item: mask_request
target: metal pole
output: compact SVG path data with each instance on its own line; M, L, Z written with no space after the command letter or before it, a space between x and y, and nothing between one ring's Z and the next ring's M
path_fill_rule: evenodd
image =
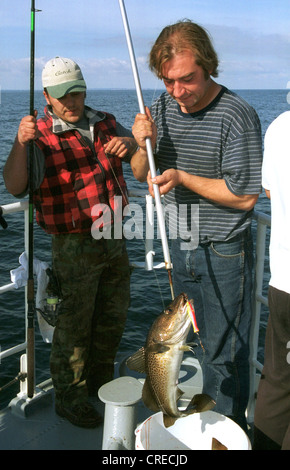
M156 203L157 219L158 220L164 256L165 266L168 272L170 286L172 299L174 299L174 295L171 274L172 265L171 262L168 244L165 227L164 215L162 206L160 193L158 185L154 184L153 186L155 199ZM137 66L130 31L126 12L123 0L119 0L120 7L124 26L127 43L130 57L133 74L134 78L138 101L140 112L142 114L146 114ZM146 138L146 146L150 171L153 179L156 175L156 171L152 147L151 138Z

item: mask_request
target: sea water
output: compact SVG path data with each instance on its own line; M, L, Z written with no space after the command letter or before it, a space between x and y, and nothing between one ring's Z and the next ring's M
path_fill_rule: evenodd
M154 319L170 301L171 297L167 273L165 270L146 271L139 269L134 269L131 279L131 302L126 326L120 347L121 352L128 355L140 348L144 343L148 331ZM15 198L7 193L3 180L2 170L14 140L21 118L29 112L29 91L2 91L0 109L0 137L1 141L0 152L0 205L16 202ZM23 289L10 292L0 297L0 349L4 350L17 344L24 342L25 334L24 311L25 306ZM86 103L93 108L112 113L123 126L131 129L135 116L139 109L135 90L92 90L87 93ZM5 216L9 227L4 231L0 226L0 285L10 283L10 270L19 267L19 257L23 250L23 216L19 214ZM236 92L256 109L261 121L263 136L270 123L280 114L290 108L287 102L287 94L286 90L241 90ZM35 339L36 349L36 384L49 377L49 368L50 344L44 343L36 325ZM34 223L34 245L35 257L43 261L50 262L51 239ZM19 354L3 360L0 366L0 387L14 378L19 370ZM131 261L144 262L144 240L136 237L126 242ZM134 179L129 165L124 165L124 172L129 189L147 189L147 183L141 184ZM260 211L270 214L270 204L264 193L260 195L256 208ZM41 117L45 104L44 98L41 91L36 91L35 96L35 107ZM144 90L144 101L149 107L162 91ZM157 239L154 243L155 256L154 261L158 263L163 261L161 242ZM14 388L0 394L0 410L7 401ZM265 291L266 290L269 271L266 275ZM261 328L265 328L267 319L265 318ZM16 384L14 393L19 390ZM140 200L133 200L139 205Z

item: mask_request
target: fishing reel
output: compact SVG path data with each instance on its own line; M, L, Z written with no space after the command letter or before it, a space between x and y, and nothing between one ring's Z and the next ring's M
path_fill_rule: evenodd
M47 288L47 297L41 303L42 308L38 308L37 310L47 323L51 326L55 327L59 313L59 308L62 301L61 299L60 288L57 279L54 274L49 267L46 271L47 277L48 275L49 280Z
M45 301L43 308L44 309L36 309L44 319L49 325L55 327L59 313L59 309L61 302L61 301L58 297L54 296L48 296Z

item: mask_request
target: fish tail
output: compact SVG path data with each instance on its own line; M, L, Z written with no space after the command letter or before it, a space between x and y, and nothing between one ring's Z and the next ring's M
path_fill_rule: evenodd
M163 419L164 427L167 428L173 425L174 425L174 424L178 418L179 417L172 417L168 415L164 414L163 415Z
M216 403L209 395L205 394L196 394L192 399L185 411L181 412L179 416L174 417L164 414L163 415L163 422L165 427L167 428L173 425L178 418L187 416L195 413L199 413L211 410L216 404Z
M196 394L192 399L187 408L185 413L191 414L194 413L198 413L211 410L216 404L216 403L209 395L205 394Z

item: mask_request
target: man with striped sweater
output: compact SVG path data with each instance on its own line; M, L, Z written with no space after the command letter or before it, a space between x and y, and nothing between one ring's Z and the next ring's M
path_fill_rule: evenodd
M218 59L207 32L198 25L188 20L164 28L150 52L150 68L164 83L167 91L158 98L146 116L138 114L133 127L133 134L139 146L138 161L143 161L143 170L135 171L135 176L141 181L147 178L151 194L153 184L158 184L161 194L165 195L166 208L175 208L180 217L168 217L170 233L177 234L172 241L173 278L175 296L184 291L193 299L202 343L204 347L196 350L203 372L203 392L209 394L217 403L215 410L233 419L246 430L245 412L248 400L249 384L249 334L251 318L252 260L251 215L261 189L261 173L262 151L260 122L256 112L241 98L213 80L218 74ZM151 138L160 174L154 179L150 178L145 142L146 136ZM178 220L179 226L171 227ZM172 214L172 210L166 210L167 214Z

